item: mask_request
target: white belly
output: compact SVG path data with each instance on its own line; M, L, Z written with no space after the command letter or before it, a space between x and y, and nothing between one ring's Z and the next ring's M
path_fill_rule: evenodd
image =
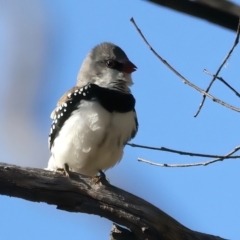
M69 166L71 171L79 172L80 173L91 176L95 176L99 170L105 170L115 165L122 158L124 145L125 145L127 141L131 139L132 131L136 129L135 114L133 111L125 113L109 112L104 109L100 104L96 102L82 101L80 107L76 110L73 113L65 123L62 128L58 136L57 136L51 149L51 157L50 157L47 170L55 170L63 167L66 162Z

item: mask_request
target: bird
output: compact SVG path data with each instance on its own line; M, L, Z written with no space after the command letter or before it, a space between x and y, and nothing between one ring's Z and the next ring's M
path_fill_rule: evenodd
M46 170L57 171L63 171L68 177L70 172L76 172L87 176L94 177L104 172L118 163L122 158L124 148L128 141L135 137L138 130L138 121L135 109L135 99L131 92L130 87L133 83L131 75L137 68L128 58L124 51L118 46L112 43L104 42L94 47L88 54L82 64L77 77L76 85L64 94L58 102L56 107L51 114L52 122L49 135L50 156Z

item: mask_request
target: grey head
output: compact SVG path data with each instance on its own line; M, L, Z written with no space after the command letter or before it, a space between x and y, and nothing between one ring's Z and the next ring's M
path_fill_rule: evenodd
M92 49L85 59L80 69L77 79L77 86L82 86L90 82L98 85L102 87L106 87L124 92L130 92L129 86L133 84L132 80L131 73L136 70L136 66L130 61L124 51L119 47L111 43L105 42L98 45Z

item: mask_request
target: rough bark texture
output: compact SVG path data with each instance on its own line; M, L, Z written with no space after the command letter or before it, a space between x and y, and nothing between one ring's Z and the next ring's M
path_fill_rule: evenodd
M147 0L159 5L181 12L200 18L204 19L208 21L229 29L236 31L238 25L238 21L240 14L240 6L225 0L197 0L193 1L187 0Z
M141 239L186 240L218 240L222 238L193 231L185 227L162 211L144 200L127 192L109 184L106 180L96 183L92 178L81 175L72 172L69 179L62 174L34 168L25 168L8 164L0 163L0 194L16 197L36 202L43 202L54 205L59 209L71 212L79 212L99 215L128 228L132 232L128 232L120 228L116 235L113 230L111 235L112 239L127 239L123 237L128 235L128 239Z
M127 229L121 227L116 224L113 224L112 230L111 231L110 240L133 240L134 238L134 236L132 232L131 232Z

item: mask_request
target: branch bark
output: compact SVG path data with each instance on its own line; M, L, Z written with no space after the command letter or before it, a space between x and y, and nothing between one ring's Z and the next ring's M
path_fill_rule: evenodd
M69 179L62 174L34 168L27 168L1 163L0 164L0 194L10 196L16 197L35 202L43 202L54 205L59 209L71 212L79 212L98 215L106 218L121 225L125 226L130 229L133 235L133 239L141 240L146 239L150 240L154 239L169 240L220 240L222 238L190 230L162 211L144 200L127 192L109 184L106 180L98 183L94 182L92 178L72 172Z

